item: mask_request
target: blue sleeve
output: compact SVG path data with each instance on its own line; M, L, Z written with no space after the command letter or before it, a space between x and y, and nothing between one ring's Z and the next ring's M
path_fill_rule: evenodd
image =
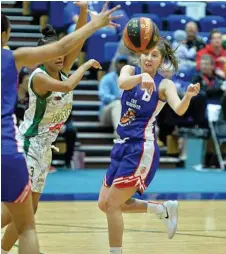
M106 75L100 80L99 89L99 97L101 101L104 105L106 105L110 103L116 99L116 96L111 93L111 86L114 85L115 85L112 81L108 75Z

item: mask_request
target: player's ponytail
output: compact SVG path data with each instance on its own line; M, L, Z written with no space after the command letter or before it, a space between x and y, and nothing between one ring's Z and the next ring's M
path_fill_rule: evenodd
M41 32L43 36L39 39L38 44L38 46L44 45L54 42L58 40L58 36L57 36L56 32L51 25L48 25L44 28L43 28Z
M171 45L166 39L162 38L161 38L158 43L157 46L161 54L163 60L163 64L165 63L169 64L168 63L172 66L173 66L175 72L179 71L178 70L178 60L175 54L175 51L178 49L173 49Z
M10 22L8 18L7 19L7 15L6 17L2 12L1 15L1 35L3 32L7 32L10 26Z

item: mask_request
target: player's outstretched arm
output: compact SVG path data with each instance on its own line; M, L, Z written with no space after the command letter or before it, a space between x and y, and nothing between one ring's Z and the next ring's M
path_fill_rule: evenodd
M49 91L56 92L68 92L73 90L78 84L81 80L84 74L89 68L93 67L97 69L101 69L102 68L100 64L100 63L93 59L91 59L79 67L68 79L64 81L60 81L42 73L39 73L34 76L32 80L33 87L32 87L35 92L36 93L40 96L42 96L46 95Z
M68 74L71 69L72 66L79 54L80 53L85 41L86 40L82 40L80 44L78 44L76 48L68 53L65 57L64 62L64 66L62 71L67 74ZM79 7L80 7L80 11L79 18L76 25L75 31L84 26L87 22L88 4L88 2L86 1L77 1L73 3Z
M78 30L64 37L60 40L54 43L38 47L29 47L20 48L14 51L14 55L16 64L18 70L25 66L29 66L42 63L49 60L56 58L60 56L65 55L76 48L78 44L79 44L100 28L106 26L110 24L117 25L111 21L120 17L120 15L112 16L111 15L114 11L120 8L120 5L108 10L107 9L108 2L106 2L103 7L102 11L97 15L92 15L92 20L84 26Z
M134 67L129 65L125 65L121 70L120 75L118 81L119 88L123 90L130 90L134 88L137 84L141 83L142 79L142 74L136 75L134 75Z
M179 97L177 93L176 85L170 80L165 79L161 82L160 86L160 90L163 87L167 101L172 109L176 112L175 113L181 116L182 115L186 112L190 104L191 98L195 96L199 93L200 89L200 84L198 83L189 85L185 94L182 100Z

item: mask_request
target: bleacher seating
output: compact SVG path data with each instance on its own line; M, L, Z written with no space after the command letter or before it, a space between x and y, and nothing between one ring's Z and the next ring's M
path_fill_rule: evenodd
M212 15L224 16L226 19L226 1L218 1L214 2L207 2L207 6L206 10Z
M60 1L59 2L55 1L50 1L49 14L49 22L53 27L55 29L59 31L59 30L63 30L65 25L64 24L64 3Z
M146 1L146 3L148 6L148 12L152 14L157 14L162 17L164 18L170 15L175 13L178 8L176 2L168 1L167 2L161 1Z
M118 36L115 29L109 28L104 28L99 30L90 37L87 41L87 50L86 54L88 60L89 59L93 58L97 60L102 63L104 62L104 46L106 42L117 42L118 40ZM101 49L103 50L98 50Z
M36 13L40 13L45 14L43 13L48 13L49 7L49 2L47 1L31 1L30 6L30 8L31 12L35 14Z
M219 16L207 16L205 17L204 17L199 21L200 29L203 32L210 32L212 29L220 27L225 27L226 23L226 21L223 17Z
M117 5L119 4L121 5L121 9L122 9L127 13L128 17L132 17L135 13L139 13L143 12L143 8L142 3L141 1L111 1L111 5L112 7Z
M186 23L193 20L193 19L187 16L183 15L171 15L167 17L168 25L168 30L173 31L180 30L184 30Z
M122 15L122 18L121 16L118 20L117 18L117 23L120 24L120 27L117 27L117 30L120 35L121 35L121 34L123 30L130 18L129 17L125 11L120 9L120 10L115 11L114 13L115 17L117 15Z
M105 42L104 49L104 62L111 62L111 61L113 58L115 54L118 47L118 42L107 42L106 44Z

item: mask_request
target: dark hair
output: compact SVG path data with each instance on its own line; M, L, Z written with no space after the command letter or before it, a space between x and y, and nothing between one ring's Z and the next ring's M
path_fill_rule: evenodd
M8 18L7 19L7 15L6 17L2 12L1 15L1 33L6 32L7 32L10 26L10 22Z
M175 57L175 53L177 49L173 49L171 45L166 39L162 38L161 38L158 43L157 46L160 52L163 59L163 63L170 63L171 66L173 66L175 72L179 71L178 70L178 60L176 56Z
M219 34L223 34L219 31L220 30L214 29L212 30L211 31L209 37L210 41L211 40L213 35L217 33Z
M39 39L38 44L38 46L44 45L54 42L58 40L58 37L56 32L51 25L48 25L44 28L43 28L41 32L43 36Z

